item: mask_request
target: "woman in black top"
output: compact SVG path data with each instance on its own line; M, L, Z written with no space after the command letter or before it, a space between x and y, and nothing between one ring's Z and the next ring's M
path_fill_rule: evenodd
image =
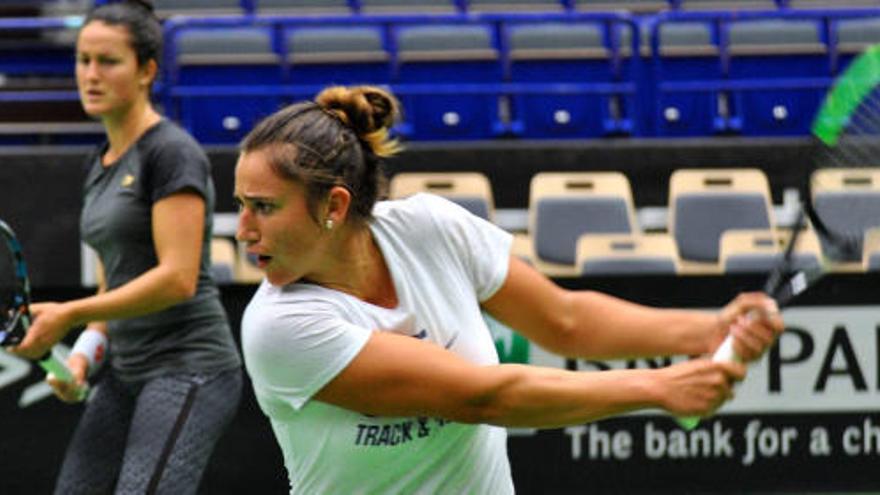
M240 360L209 268L214 194L209 161L199 145L179 127L159 116L149 99L161 56L162 30L149 2L130 1L98 6L85 20L77 39L76 76L81 102L86 113L102 120L108 140L90 157L80 226L84 240L98 252L105 276L96 295L62 303L32 304L35 320L24 342L13 351L28 358L39 357L75 327L87 323L68 361L75 382L65 383L49 378L58 397L69 402L77 401L89 374L103 361L108 339L112 344L107 372L98 376L62 466L55 493L195 493L213 447L237 410L242 383Z

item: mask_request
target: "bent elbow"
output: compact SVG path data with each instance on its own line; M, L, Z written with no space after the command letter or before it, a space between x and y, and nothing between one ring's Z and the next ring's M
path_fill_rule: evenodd
M175 304L190 299L196 295L198 284L198 275L193 276L182 271L174 275L169 282L166 288L168 296Z

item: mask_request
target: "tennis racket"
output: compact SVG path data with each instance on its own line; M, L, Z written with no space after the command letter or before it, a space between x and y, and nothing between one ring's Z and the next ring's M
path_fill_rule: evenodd
M816 157L801 193L802 201L788 241L780 260L768 276L763 290L777 301L779 308L783 308L820 279L834 267L859 266L862 260L864 236L869 229L880 227L880 44L871 46L853 60L842 74L834 81L817 113L811 128ZM810 231L814 232L820 244L819 260L798 256L797 244L801 236ZM738 360L733 350L733 338L728 336L711 358L716 361ZM680 426L691 430L700 422L698 417L679 418Z
M0 279L0 345L4 346L17 345L22 341L26 332L30 325L30 314L29 310L30 296L30 284L20 244L11 228L0 219ZM38 360L38 364L48 373L52 374L60 380L70 382L73 378L67 366L50 352Z

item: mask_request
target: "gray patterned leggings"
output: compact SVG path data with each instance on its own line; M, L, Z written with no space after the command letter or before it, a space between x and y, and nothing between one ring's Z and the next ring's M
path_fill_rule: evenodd
M195 494L202 475L215 444L236 413L241 395L242 377L240 368L213 374L182 374L161 377L134 384L123 382L108 373L96 384L68 448L55 489L57 495L100 494Z

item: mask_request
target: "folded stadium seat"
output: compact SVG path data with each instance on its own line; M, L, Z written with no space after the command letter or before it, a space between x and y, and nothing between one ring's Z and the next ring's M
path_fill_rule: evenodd
M778 0L679 0L678 7L683 10L691 10L710 11L714 10L725 11L748 10L774 10L778 8Z
M880 271L880 229L871 229L866 233L864 243L864 253L863 260L864 270L873 272Z
M811 195L814 209L822 221L834 232L867 232L871 229L880 227L880 168L847 169L843 168L816 169L811 180ZM860 264L862 258L857 253L863 252L862 238L855 235L857 246L856 253L839 266L834 268L844 271L861 268L861 266L847 266L847 262L851 264ZM827 252L828 246L823 242L821 247Z
M776 232L768 229L734 229L725 231L721 234L719 259L724 273L769 273L782 262L787 244L780 239ZM819 244L814 232L808 228L799 233L797 244L792 252L791 269L796 270L819 268L820 263Z
M235 277L235 265L236 261L235 244L233 240L229 238L216 236L211 238L211 272L216 283L223 284L233 283Z
M833 23L836 34L835 50L837 55L836 72L840 73L844 71L854 57L862 52L869 46L880 42L880 17L867 17L865 18L854 18L840 19ZM874 0L874 5L880 7L880 0Z
M656 134L662 136L707 136L728 130L725 107L726 95L722 90L723 76L723 63L717 43L718 36L714 24L707 21L689 21L685 22L661 22L657 28L657 50L652 59L653 75L657 81L655 85L656 91L653 123Z
M601 24L584 22L570 23L543 22L539 23L508 23L504 30L509 53L509 81L522 87L521 91L512 95L511 128L515 134L528 138L582 138L602 136L620 131L620 117L613 112L611 95L604 90L616 80L611 51L606 47L604 30ZM576 89L554 92L553 87L564 84Z
M572 3L574 9L578 11L606 11L623 10L635 13L653 13L669 9L670 5L670 0L573 0Z
M395 91L403 103L403 121L397 128L401 135L410 140L477 140L495 137L506 130L500 119L500 90L503 74L494 28L485 24L428 24L424 25L398 25L392 29L397 50Z
M455 0L446 0L442 1L434 0L360 0L360 12L366 14L387 14L391 13L395 14L399 13L414 14L446 14L455 13L457 9Z
M676 275L678 255L674 240L668 234L647 234L585 234L578 237L576 264L583 276L634 275Z
M176 62L176 77L172 76L172 95L181 121L202 144L237 143L259 119L277 110L282 101L280 94L283 71L282 58L274 51L271 30L261 27L220 27L190 28L185 27L175 32L172 45Z
M680 169L673 172L670 179L669 206L669 231L675 239L681 261L679 273L698 274L720 273L722 268L719 262L720 239L724 232L731 229L775 229L768 181L762 170L744 169Z
M820 36L819 23L811 19L763 19L732 22L729 26L729 78L736 88L733 92L732 126L748 136L795 135L808 135L812 119L831 80L829 51Z
M529 233L533 242L533 264L541 271L549 275L576 276L581 272L576 263L578 238L585 233L608 234L612 233L631 234L641 232L636 220L630 184L626 176L618 172L542 172L533 176L530 185L529 214Z
M505 13L520 12L561 12L565 9L562 0L465 0L467 12L501 12Z
M391 178L389 186L389 196L394 199L406 197L419 192L426 192L445 197L458 204L477 216L490 221L494 221L494 201L490 183L488 179L484 174L476 172L439 172L435 173L406 172L398 173Z
M382 33L379 27L364 25L358 26L316 27L299 26L285 31L290 83L302 89L294 90L294 100L311 99L324 87L331 84L351 85L358 84L386 85L390 83L392 70L389 53L386 49Z
M314 15L331 15L352 14L351 2L348 0L252 0L257 14L262 15L287 15L291 16Z
M176 15L209 16L226 15L240 15L244 13L241 4L241 0L155 0L153 2L157 16L164 18Z

